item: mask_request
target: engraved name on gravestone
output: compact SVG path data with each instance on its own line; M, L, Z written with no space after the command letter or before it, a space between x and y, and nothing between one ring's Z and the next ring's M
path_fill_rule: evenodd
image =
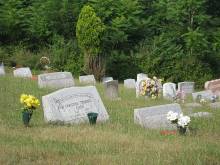
M6 75L5 74L4 64L2 62L0 65L0 76L2 75Z
M41 88L47 87L54 88L64 88L74 86L74 80L72 74L69 72L57 72L53 73L49 73L38 75L38 86Z
M59 122L68 124L72 124L85 123L89 121L87 115L89 112L93 112L98 113L97 123L98 122L103 122L108 120L109 116L99 95L95 87L93 86L88 86L86 87L73 87L61 89L48 95L42 97L42 101L44 113L44 117L46 122L59 123Z
M172 104L170 104L155 106L151 107L139 108L134 110L134 121L136 124L140 124L142 127L154 129L176 129L176 127L167 120L166 116L169 111L171 111L181 114L182 112L180 105L176 103Z
M24 67L26 68L19 68L14 70L13 73L15 77L20 77L31 78L32 76L32 75L31 71L29 67Z
M207 90L211 90L214 94L218 94L219 96L220 92L220 79L215 79L217 80L207 81L205 84L205 89Z
M192 93L193 100L196 101L198 99L202 99L202 98L210 101L212 99L213 95L212 91L210 90L205 90L207 91L203 91Z
M163 97L166 99L174 99L172 98L176 97L176 84L174 83L166 83L164 84L163 85Z
M114 80L110 81L104 82L104 86L105 94L106 97L112 99L117 99L118 97L118 80Z
M189 94L193 93L194 92L194 88L195 84L194 82L181 82L179 83L178 84L178 91L184 91L184 93Z
M112 81L114 79L111 77L103 77L102 80L103 83L107 81Z
M85 75L83 76L79 76L79 82L83 84L93 84L93 86L96 82L94 75Z
M124 87L129 88L136 88L136 84L135 79L127 79L125 80L124 81Z
M142 80L147 80L148 78L147 74L142 73L138 73L140 74L137 74L137 78L136 87L136 97L138 98L140 95L140 84Z

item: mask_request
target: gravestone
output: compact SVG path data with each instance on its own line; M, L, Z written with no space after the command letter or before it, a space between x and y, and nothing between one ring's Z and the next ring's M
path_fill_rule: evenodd
M167 83L163 84L163 98L167 99L172 100L176 97L176 84L174 83Z
M143 80L147 80L148 78L147 74L142 73L138 73L140 74L137 74L136 88L136 97L138 98L140 95L140 89L141 81Z
M47 87L52 88L64 88L74 86L74 80L71 73L69 72L57 72L53 73L49 73L38 75L38 86L41 88Z
M79 82L83 84L90 84L95 85L96 83L96 81L94 75L85 75L83 76L79 76Z
M207 81L205 84L205 88L206 90L210 90L215 94L220 95L220 79L216 79L216 80Z
M127 79L125 80L124 81L124 87L129 88L136 88L136 84L135 79Z
M87 86L85 87L73 87L61 89L57 91L42 97L42 102L44 113L44 117L46 122L56 123L73 124L84 123L88 123L89 121L87 115L89 112L93 112L98 113L97 123L98 122L103 122L108 120L109 118L108 114L100 97L95 87L93 86Z
M216 103L211 103L209 104L210 108L212 108L216 110L220 110L220 102L214 102Z
M111 77L103 77L102 80L103 83L107 81L112 81L114 79Z
M184 91L185 94L190 94L194 92L194 88L195 84L194 82L182 82L178 83L178 91Z
M176 129L176 126L175 126L168 121L166 117L168 112L171 111L181 114L182 112L180 105L176 103L172 104L170 104L155 106L151 107L139 108L134 110L134 121L136 124L140 124L142 127L154 129Z
M32 75L31 71L29 67L24 67L26 68L19 68L14 70L13 73L15 77L19 77L30 78L32 77Z
M3 65L3 62L0 66L0 76L5 75L4 63Z
M203 91L192 93L193 100L195 101L200 98L201 99L209 100L209 102L212 98L213 94L211 90L205 90L207 91Z
M118 99L118 80L111 80L113 81L108 81L104 82L104 84L105 96L110 99Z

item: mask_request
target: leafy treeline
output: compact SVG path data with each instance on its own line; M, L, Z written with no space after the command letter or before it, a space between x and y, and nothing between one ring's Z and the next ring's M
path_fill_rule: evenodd
M134 77L139 72L143 72L149 74L149 76L155 75L163 78L167 81L171 81L176 82L186 80L196 81L201 86L207 80L220 77L220 42L220 0L0 0L0 58L7 62L16 63L33 67L39 67L38 62L40 56L49 56L51 60L54 69L63 70L68 70L77 75L85 73L93 73L99 78L105 74L112 76L116 79L122 80L126 78Z

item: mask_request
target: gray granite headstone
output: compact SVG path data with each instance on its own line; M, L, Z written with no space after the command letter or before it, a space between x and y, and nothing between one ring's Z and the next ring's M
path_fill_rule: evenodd
M148 78L147 74L142 73L138 73L140 74L137 74L136 88L136 97L138 98L140 95L140 91L141 93L140 88L140 84L142 80L147 80Z
M0 76L5 75L5 73L4 64L2 62L0 65Z
M184 93L189 94L193 93L194 92L194 88L195 84L194 82L181 82L179 83L178 84L178 91L184 91Z
M85 123L89 121L87 115L90 112L94 112L98 113L97 123L98 122L103 122L108 120L109 116L99 95L95 87L93 86L88 86L84 87L73 87L61 89L57 91L42 97L42 101L44 113L44 117L46 122L54 123L75 124L81 123Z
M91 84L95 85L96 83L96 81L94 75L85 75L83 76L79 76L79 82L83 84Z
M192 93L193 100L196 101L197 99L197 98L209 100L209 102L212 98L213 94L211 90L205 90L207 91L203 91Z
M102 80L103 83L107 81L112 81L114 79L111 77L103 77Z
M41 88L47 87L52 88L62 88L71 87L75 85L74 80L72 74L69 72L55 72L53 73L49 73L38 75L38 86Z
M166 117L167 113L170 111L177 112L175 113L181 114L182 112L180 105L176 103L172 104L170 104L155 106L151 107L139 108L134 110L134 121L136 124L140 124L142 126L146 128L157 129L176 129L176 126L175 126L168 121Z
M167 83L163 84L163 98L171 100L175 97L176 97L176 84L174 83Z
M25 67L23 68L19 68L14 70L13 73L15 77L19 77L30 78L32 77L32 75L31 71L29 67Z
M118 97L119 93L118 95L118 80L111 80L113 81L108 81L104 82L104 84L105 96L110 99L118 99L119 95Z
M124 81L124 87L129 88L134 88L135 89L136 88L136 84L135 79L127 79L125 80Z

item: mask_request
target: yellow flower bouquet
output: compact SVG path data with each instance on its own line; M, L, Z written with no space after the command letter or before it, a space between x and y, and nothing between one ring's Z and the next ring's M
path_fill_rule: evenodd
M20 97L20 102L24 107L22 109L22 118L25 125L28 126L33 113L33 109L34 110L40 106L40 102L37 98L32 95L22 94Z

